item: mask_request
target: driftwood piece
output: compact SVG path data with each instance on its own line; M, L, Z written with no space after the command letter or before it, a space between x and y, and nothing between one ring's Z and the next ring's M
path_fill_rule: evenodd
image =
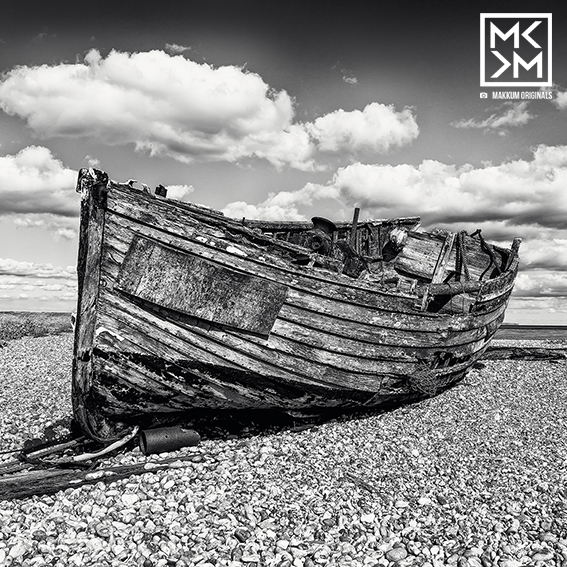
M485 360L562 360L567 359L567 348L563 347L552 348L524 347L489 346L482 358Z
M72 449L77 447L83 443L85 439L83 436L79 438L70 440L55 444L56 445L51 444L46 447L41 447L36 450L27 450L25 453L29 459L39 459L54 453L60 453L68 449ZM29 462L25 462L21 460L13 460L0 465L0 475L13 473L30 468L32 466ZM18 453L17 449L14 453Z
M88 484L94 484L101 481L111 482L134 475L174 468L180 468L188 466L193 462L200 462L202 457L197 455L182 457L176 457L165 459L159 462L147 462L111 467L88 471L66 470L36 470L17 474L7 475L0 477L0 500L7 500L25 498L35 495L49 495L68 488L74 488Z

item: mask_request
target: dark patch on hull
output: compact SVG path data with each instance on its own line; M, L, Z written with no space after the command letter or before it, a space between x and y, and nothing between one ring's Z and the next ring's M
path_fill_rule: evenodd
M149 427L169 423L214 420L235 414L250 417L275 411L274 418L287 410L304 410L328 416L414 402L427 397L429 392L416 390L408 377L391 375L373 392L348 388L328 387L285 380L279 377L262 376L258 373L187 360L170 361L159 357L134 353L108 353L96 349L93 355L123 365L127 370L128 364L151 374L168 393L159 394L148 387L142 388L104 372L97 373L86 404L92 413L106 422L106 427L121 429L128 424ZM465 373L464 369L442 376L435 393L439 393L461 379ZM180 399L179 391L186 386L185 400Z

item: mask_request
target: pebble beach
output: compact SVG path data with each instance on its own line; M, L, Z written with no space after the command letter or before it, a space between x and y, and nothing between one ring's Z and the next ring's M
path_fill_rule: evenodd
M199 445L173 453L145 456L136 448L104 460L102 466L147 462L147 472L117 481L68 488L53 495L0 501L0 566L157 566L246 567L377 566L474 567L567 566L567 361L486 360L457 386L433 398L386 412L340 417L300 431L281 428L225 438L205 439ZM16 448L71 414L70 385L73 338L70 332L52 336L8 340L0 349L0 452ZM566 340L513 342L518 346L565 346ZM152 464L174 457L168 469L152 472ZM2 454L4 463L14 455Z

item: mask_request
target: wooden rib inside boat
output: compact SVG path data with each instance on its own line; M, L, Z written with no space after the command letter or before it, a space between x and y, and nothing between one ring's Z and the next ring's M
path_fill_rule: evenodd
M77 188L82 194L78 267L79 293L75 334L73 377L73 412L85 435L102 442L113 440L136 425L153 426L172 418L210 411L277 408L285 410L368 407L433 395L461 379L483 352L502 321L518 268L519 238L508 249L486 243L479 232L419 231L419 217L360 221L357 209L351 221L333 221L315 216L312 221L274 222L228 218L218 211L166 198L161 185L155 195L109 180L105 173L91 168L80 170Z

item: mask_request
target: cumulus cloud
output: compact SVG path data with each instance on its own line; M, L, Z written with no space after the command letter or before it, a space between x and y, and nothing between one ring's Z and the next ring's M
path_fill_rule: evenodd
M567 272L562 272L540 271L542 272L519 273L515 282L514 295L518 297L538 297L563 298L567 297Z
M0 107L9 114L23 117L38 137L94 137L109 144L134 143L137 149L187 162L195 160L222 160L232 162L251 157L266 159L276 167L289 166L305 171L321 168L315 162L317 151L328 152L386 151L412 141L419 132L410 108L397 112L393 107L374 103L359 111L348 112L340 111L319 118L313 123L296 123L293 101L285 90L275 91L258 75L235 66L213 67L205 63L196 63L178 54L171 55L161 50L132 54L113 51L104 59L97 50L91 50L82 63L17 67L6 73L0 84ZM178 53L182 46L169 45L169 52Z
M48 213L40 214L42 213L35 214L21 215L14 218L13 221L16 226L24 228L39 228L44 229L54 235L55 239L73 240L77 239L79 221L78 217L73 218L58 216Z
M76 269L74 266L60 267L55 267L51 264L43 264L0 258L0 276L4 279L3 283L13 283L17 281L13 277L23 277L46 278L51 279L55 278L70 279L76 280ZM4 276L13 276L6 280Z
M167 185L167 194L168 198L179 200L181 201L186 200L186 198L190 193L194 191L194 187L185 185Z
M419 135L419 129L411 109L406 107L398 113L392 105L386 105L378 103L370 103L362 111L356 110L348 112L338 110L318 118L306 127L318 144L318 151L333 153L348 153L354 155L381 153L385 153L394 148L409 144Z
M76 172L67 168L53 156L48 148L37 146L31 146L21 150L18 154L0 156L0 215L12 213L46 213L67 216L77 216L79 212L79 198L75 192Z
M538 270L561 271L567 272L567 233L565 233L565 238L539 239L532 239L527 241L522 247L522 267L525 269Z
M534 151L532 160L513 160L497 165L486 165L482 167L448 165L437 161L425 160L419 165L371 165L356 163L338 170L329 184L340 193L343 200L350 205L356 203L378 216L403 216L419 214L429 223L440 223L501 221L513 226L532 225L560 229L567 229L567 146L541 146Z
M272 193L266 200L257 205L253 205L240 201L230 203L223 209L223 213L229 217L238 218L259 219L276 221L281 220L305 220L306 217L298 211L298 206L310 206L314 200L319 200L324 198L337 199L338 193L335 188L318 185L319 184L308 183L300 190L293 192L280 192L276 194Z
M512 160L498 165L486 164L478 168L468 164L458 166L425 159L420 165L385 165L356 163L338 169L327 185L309 183L299 191L274 193L257 206L241 202L228 204L224 212L232 216L260 217L273 219L290 218L303 218L297 207L310 205L314 200L326 198L334 199L337 205L349 209L356 205L362 208L367 217L378 218L421 215L424 224L451 226L456 224L472 231L480 225L504 240L527 233L533 239L548 237L542 233L546 231L567 230L567 146L539 146L535 149L531 160Z
M515 127L524 125L535 117L528 112L528 101L510 102L505 103L494 113L484 120L470 119L464 119L451 123L451 127L469 129L469 128L488 130L496 130L503 131L510 127Z
M21 116L40 137L62 136L66 137L95 136L111 144L123 144L134 140L138 149L146 149L155 154L165 154L187 162L198 156L233 161L253 153L258 136L280 136L291 123L293 108L291 97L284 91L275 92L257 75L233 66L214 68L207 64L198 64L179 55L173 56L159 50L132 54L113 51L104 59L97 50L90 50L83 63L33 67L18 67L7 73L0 87L0 104L7 113Z
M77 300L77 280L75 268L70 266L65 268L61 267L55 267L50 264L41 264L0 258L0 290L4 291L0 296L1 302L8 302L10 309L28 309L37 301L51 301L46 309L61 310L69 309L69 302Z

